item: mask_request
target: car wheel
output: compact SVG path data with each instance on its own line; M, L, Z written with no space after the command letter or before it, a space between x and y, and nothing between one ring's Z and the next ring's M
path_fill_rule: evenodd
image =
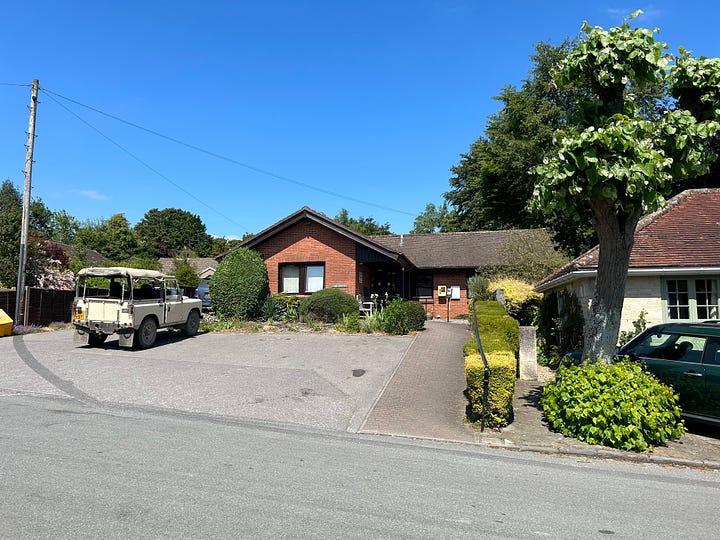
M155 321L152 317L146 317L142 322L135 335L135 340L139 349L146 349L152 347L156 339L157 333L157 325Z
M107 334L95 333L89 333L88 338L88 345L91 347L96 347L101 345L105 342L107 338Z
M182 328L182 332L186 337L191 337L197 334L199 327L200 321L200 317L197 311L194 310L189 313L187 320L185 324Z

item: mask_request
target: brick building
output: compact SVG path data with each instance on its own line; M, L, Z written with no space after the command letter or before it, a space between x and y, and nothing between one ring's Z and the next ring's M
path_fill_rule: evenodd
M324 288L339 288L360 300L381 302L397 297L420 301L433 318L454 318L468 313L468 278L475 274L479 267L500 265L500 248L509 238L509 231L491 231L403 235L364 236L307 207L304 207L243 242L241 246L258 251L265 258L271 292L303 296Z

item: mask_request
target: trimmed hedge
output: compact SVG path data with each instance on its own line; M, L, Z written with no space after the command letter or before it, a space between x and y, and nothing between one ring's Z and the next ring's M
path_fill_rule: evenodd
M476 310L481 341L491 372L489 384L488 407L486 422L489 427L504 427L513 421L512 401L514 397L517 368L517 355L519 351L519 323L508 315L502 305L494 301L474 302L472 307ZM469 420L473 422L480 421L482 414L482 405L484 366L474 338L465 343L463 349L465 360L465 370L470 408Z
M478 322L478 327L484 351L488 352L506 350L515 351L519 351L520 342L519 331L519 323L509 315L501 304L495 301L475 302Z
M490 372L488 395L488 409L486 415L486 426L491 427L505 427L513 421L513 400L515 388L516 372L516 359L514 353L510 351L500 351L486 354ZM480 354L474 353L465 357L465 372L467 384L467 392L470 403L470 413L467 418L473 422L481 421L483 409L483 394L484 366Z
M358 304L357 299L338 288L327 288L315 292L300 301L300 313L305 320L318 320L328 323L334 323L339 322L343 315L358 312Z

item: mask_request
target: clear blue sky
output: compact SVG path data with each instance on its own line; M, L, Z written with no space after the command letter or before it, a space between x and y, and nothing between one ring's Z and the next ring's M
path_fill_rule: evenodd
M397 233L408 232L427 203L441 204L454 165L483 130L486 118L499 109L494 97L505 84L519 85L527 73L534 44L542 40L555 44L577 34L583 20L609 29L638 7L646 12L636 24L661 29L660 36L674 53L682 45L697 55L720 56L717 27L720 5L715 1L634 3L561 1L541 2L465 0L366 1L320 0L212 1L102 1L4 0L0 30L0 180L8 178L22 189L31 80L37 78L42 90L37 113L33 194L53 210L64 209L81 220L103 218L122 212L133 225L151 208L181 208L200 216L211 235L234 237L259 231L305 205L333 217L344 207L354 217L371 217ZM116 119L162 134L163 138ZM172 142L170 137L206 152Z

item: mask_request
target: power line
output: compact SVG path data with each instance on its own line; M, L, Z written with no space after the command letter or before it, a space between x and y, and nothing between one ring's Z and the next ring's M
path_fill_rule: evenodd
M54 98L51 94L46 91L47 96L73 116L94 131L155 174L162 178L210 210L241 228L248 230L247 226L241 224L212 207L196 196L151 166L147 163L101 131Z
M414 217L412 213L356 198L313 185L257 167L180 140L121 118L77 101L45 88L40 88L43 92L54 95L60 98L87 109L137 129L174 143L213 157L273 178L345 200L354 202L384 210L396 213Z

